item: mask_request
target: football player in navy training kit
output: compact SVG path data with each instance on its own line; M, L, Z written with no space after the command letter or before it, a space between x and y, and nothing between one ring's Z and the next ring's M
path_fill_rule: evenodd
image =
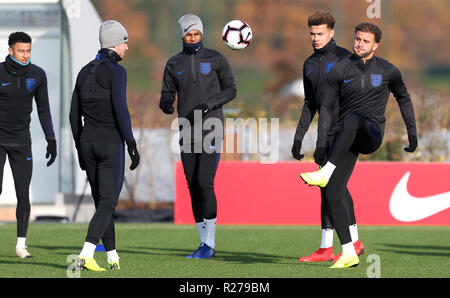
M327 74L328 74L335 64L344 58L352 54L345 49L338 46L333 38L335 21L334 17L329 12L318 12L308 17L308 22L309 30L314 52L305 62L303 68L303 79L305 94L305 101L297 128L292 149L293 158L300 160L305 156L300 154L302 141L316 112L320 111L320 108L323 100ZM325 189L321 189L321 219L322 235L320 247L318 250L307 256L298 259L302 262L337 261L333 251L333 240L334 228L330 217L328 203ZM349 222L352 236L352 241L358 254L364 253L364 247L358 238L357 228L352 198L347 188L343 202L348 207L350 218ZM316 163L323 167L326 160L320 160L316 159ZM334 136L331 136L327 143L332 142Z
M0 64L0 193L3 177L3 171L7 155L11 167L17 198L16 218L17 222L17 233L16 256L22 258L28 258L32 255L27 251L25 242L27 233L30 213L29 191L33 168L31 138L29 129L31 119L30 115L33 108L33 96L36 102L38 116L48 144L46 158L50 158L47 164L48 167L55 161L57 153L57 147L50 110L47 85L47 79L45 71L31 62L32 38L24 32L15 32L8 37L9 52L4 62Z
M101 48L95 59L82 68L78 75L72 99L70 114L71 127L81 169L85 170L90 184L96 210L89 224L86 239L76 264L80 269L95 271L106 271L97 264L94 258L94 253L97 245L101 239L104 245L109 268L113 270L120 270L119 257L116 249L113 213L117 205L124 178L124 168L125 158L124 141L127 146L127 150L132 162L129 169L134 170L139 164L140 158L132 130L130 115L127 107L126 96L127 72L118 62L123 59L128 49L128 34L125 28L117 21L109 20L101 24L99 37Z
M381 39L382 32L376 25L369 23L362 23L355 27L354 55L339 62L332 68L327 78L327 91L320 112L318 137L315 155L322 159L326 151L327 141L330 135L336 135L327 163L318 171L301 174L301 178L308 184L324 187L331 212L331 217L342 246L343 254L331 268L346 268L358 265L359 259L352 244L351 234L349 230L349 212L344 204L346 187L355 165L359 153L366 154L372 153L378 149L382 143L385 127L385 112L388 99L391 91L397 101L407 130L409 146L403 149L408 152L414 152L417 147L417 133L413 106L399 70L393 65L387 61L374 55ZM339 121L333 123L337 116Z
M181 141L181 158L190 193L193 213L200 238L200 245L194 253L187 256L187 258L199 258L206 259L215 256L215 239L217 208L217 203L214 188L214 180L220 157L220 153L223 136L223 126L224 118L222 106L234 99L236 92L235 82L227 60L223 55L216 51L203 47L203 26L199 16L188 14L181 17L178 22L180 26L181 36L183 43L183 50L168 60L164 73L160 103L160 107L165 114L174 114L174 105L176 94L178 98L177 105L180 126ZM222 125L221 135L217 135L211 130L202 128L206 120ZM210 144L204 146L205 141L212 136ZM203 133L196 134L198 126Z

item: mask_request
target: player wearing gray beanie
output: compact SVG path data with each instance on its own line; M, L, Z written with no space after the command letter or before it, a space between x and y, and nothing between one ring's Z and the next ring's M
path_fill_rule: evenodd
M202 43L203 33L203 25L199 17L191 14L187 14L181 17L178 21L183 44L183 50L170 58L167 62L164 72L160 103L161 110L166 114L173 114L175 110L174 104L177 100L176 110L180 121L180 132L181 160L188 185L194 219L200 238L200 245L196 251L185 257L189 259L208 259L215 256L215 243L217 208L217 201L214 189L215 174L219 163L224 131L224 119L223 106L235 98L236 94L236 87L233 75L226 57L217 51L204 47ZM214 130L204 128L210 120L214 121Z
M181 38L183 39L184 37L189 31L196 30L200 31L203 36L203 25L201 20L198 16L191 14L187 14L183 16L178 20L180 27Z
M103 22L100 28L99 37L101 48L110 48L126 42L128 42L128 33L126 29L120 22L113 20L108 20Z
M101 240L105 248L107 261L111 270L120 270L119 256L116 250L116 239L113 216L113 212L117 206L121 188L124 181L125 151L126 142L128 154L131 160L130 170L134 170L138 166L140 159L132 128L126 97L127 76L126 69L118 63L123 59L128 48L128 34L125 28L117 21L110 20L103 23L100 28L99 37L101 48L94 60L85 65L78 74L73 94L69 116L71 128L81 170L85 170L89 181L95 206L95 212L91 219L83 247L77 259L77 268L95 271L106 271L99 266L94 258L94 253L97 245Z

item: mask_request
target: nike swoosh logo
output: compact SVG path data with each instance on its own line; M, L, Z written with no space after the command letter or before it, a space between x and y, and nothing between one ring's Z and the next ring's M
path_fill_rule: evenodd
M450 192L443 193L427 197L419 198L410 195L407 189L408 180L410 176L410 172L407 172L401 179L396 186L391 196L389 206L391 214L396 220L407 222L417 221L431 216L447 209L450 208Z
M184 30L185 34L189 29L189 28L197 24L193 24L189 26L185 29Z
M348 80L344 80L344 83L347 83L354 80L354 78Z
M177 75L181 75L184 71L184 70L177 72Z
M12 84L13 83L10 82L6 83L2 83L2 87L8 86Z

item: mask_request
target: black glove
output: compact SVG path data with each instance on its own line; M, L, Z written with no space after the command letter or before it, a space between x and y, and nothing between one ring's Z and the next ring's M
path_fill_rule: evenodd
M206 103L202 103L202 104L196 106L186 117L192 124L194 121L194 114L196 110L201 110L202 113L201 114L202 117L208 113L210 109Z
M302 141L298 140L294 140L294 143L291 151L294 158L298 160L300 160L305 156L302 154L300 154L301 149Z
M47 167L54 163L55 160L57 155L57 144L55 139L46 139L48 144L47 146L46 157L47 158L51 157L47 164Z
M140 160L140 156L137 149L136 143L134 140L133 142L127 143L127 146L128 152L132 162L130 168L130 170L132 170L136 169L138 165Z
M409 146L404 148L405 151L411 153L415 151L418 145L418 140L416 135L408 135L409 142Z
M314 156L315 161L319 166L323 166L327 162L328 156L328 148L324 147L317 147L315 151Z
M161 100L160 103L160 107L162 111L166 114L173 114L175 109L174 110L173 103L170 102L165 100Z

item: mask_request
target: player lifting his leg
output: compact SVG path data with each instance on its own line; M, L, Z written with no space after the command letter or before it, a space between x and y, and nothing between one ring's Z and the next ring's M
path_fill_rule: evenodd
M361 23L355 28L354 55L336 64L328 75L327 93L319 117L319 128L317 146L315 154L321 155L319 148L326 146L327 137L330 132L337 135L331 154L326 165L317 171L308 173L302 173L301 178L308 184L326 188L326 193L330 203L331 217L334 224L343 249L342 255L331 268L345 268L357 265L359 260L351 241L351 235L348 227L349 217L348 210L342 203L345 197L345 190L357 160L358 154L370 154L377 150L382 143L385 127L385 112L388 99L391 91L397 101L407 130L409 146L403 149L408 152L413 152L417 147L417 133L413 106L399 70L393 65L387 61L374 55L380 41L382 33L378 27L370 23ZM338 110L338 121L336 125L332 125L332 120Z
M297 128L292 149L292 153L294 158L301 160L304 156L300 154L302 141L316 112L320 110L323 98L327 75L335 64L344 58L350 56L350 52L343 48L338 46L333 38L335 21L334 17L329 12L318 12L308 17L308 23L310 35L314 52L305 62L303 66L303 78L305 94L305 101ZM311 262L336 260L333 250L333 240L334 228L330 218L328 202L325 189L321 189L321 220L322 234L320 248L310 255L297 259L302 262ZM352 198L347 188L346 190L344 204L346 204L349 210L350 220L350 227L352 234L352 239L356 251L361 255L364 251L364 247L358 237L358 234ZM321 166L325 165L326 160L315 160ZM334 136L330 135L328 139L328 144L333 141Z

